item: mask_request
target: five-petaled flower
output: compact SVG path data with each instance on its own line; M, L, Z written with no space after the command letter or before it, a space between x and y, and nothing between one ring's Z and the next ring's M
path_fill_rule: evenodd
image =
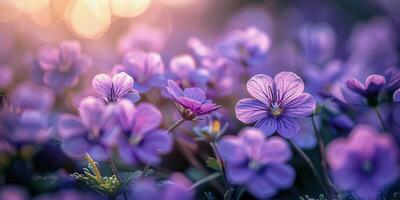
M89 153L95 160L101 161L107 159L109 147L115 144L119 131L118 127L115 124L115 109L113 104L106 105L96 98L92 97L87 97L80 102L79 107L79 117L71 114L63 114L58 121L58 131L63 141L61 146L63 151L70 157L80 159L85 155L85 152Z
M256 197L263 199L271 197L277 193L279 189L289 188L293 184L295 177L295 172L293 168L285 162L291 159L292 153L288 145L282 138L275 136L268 139L258 130L254 128L245 128L240 132L238 136L226 136L217 144L222 157L226 164L228 178L231 183L246 186L247 190Z
M197 116L207 114L220 108L221 107L211 102L211 100L207 99L204 91L199 88L195 87L191 88L187 88L182 91L176 82L172 80L168 80L168 85L166 88L168 92L171 96L181 115L185 120L193 120Z
M67 87L72 87L77 85L79 76L85 71L87 67L91 65L92 61L90 57L81 53L81 47L79 42L75 41L65 41L60 44L59 48L54 48L54 47L43 49L40 53L38 61L38 64L43 71L44 71L43 80L45 84L53 88L60 89Z
M298 132L299 127L298 123L295 119L295 117L304 117L310 115L315 110L316 104L313 97L307 93L303 93L304 89L304 84L301 78L292 72L282 72L277 74L274 79L264 74L258 74L252 77L247 83L247 91L255 98L249 98L241 99L237 104L235 109L237 118L241 121L247 124L255 123L255 127L259 129L267 136L269 136L276 132L286 138L290 138Z
M122 100L117 103L117 114L118 120L122 133L119 138L118 145L119 153L121 158L125 163L134 165L141 162L156 165L161 161L160 155L170 152L172 148L172 141L166 130L160 129L159 127L162 121L162 116L160 111L153 105L149 103L140 103L137 107L128 100Z
M114 103L118 101L123 98L131 100L134 103L138 101L140 97L137 93L133 88L134 81L133 78L124 72L116 73L112 78L105 74L99 74L95 76L92 82L92 86L98 94L103 101L107 103Z
M390 135L379 133L372 127L365 125L359 125L353 129L348 138L339 138L331 142L327 148L327 159L329 163L333 180L338 185L340 189L353 192L362 199L377 199L378 193L382 188L396 180L399 174L398 151L396 145Z

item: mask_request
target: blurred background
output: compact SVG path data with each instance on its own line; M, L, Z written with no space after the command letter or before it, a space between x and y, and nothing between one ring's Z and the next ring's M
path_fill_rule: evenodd
M57 46L63 40L79 40L82 46L82 51L93 58L92 66L73 91L80 91L71 104L75 105L86 93L94 75L101 72L109 73L114 65L120 62L124 54L133 49L160 52L167 66L173 56L190 52L190 39L199 38L208 46L212 46L222 39L229 31L254 26L268 35L272 43L265 66L257 71L269 74L275 74L280 71L289 70L304 74L311 69L309 64L324 65L329 61L336 60L347 66L361 66L349 68L348 75L365 78L365 74L382 71L388 67L397 66L399 45L398 40L400 25L400 0L394 0L228 0L0 0L0 65L13 69L13 79L6 81L5 71L0 71L0 83L9 83L1 86L2 92L9 93L36 71L30 66L37 56L39 50L45 46ZM90 191L87 187L74 181L69 174L81 170L81 164L66 157L60 149L58 140L51 139L37 147L26 145L18 147L18 152L11 156L3 150L8 148L3 145L0 151L0 187L10 187L9 191L28 196L35 196L49 193L59 195L95 196L79 191ZM311 173L301 164L301 160L296 158L292 160L298 172L295 187L278 195L276 199L291 199L295 196L308 194L317 195L320 191L313 186ZM166 157L162 167L169 170L185 172L195 180L196 173L182 157L177 149ZM231 119L230 133L236 133L242 126L234 117L233 106L225 101L227 112ZM231 96L235 101L246 95L242 86L242 91ZM54 106L60 111L76 112L72 106L65 108ZM316 57L314 52L315 48L322 48L323 54ZM210 152L209 148L200 146L204 152ZM62 104L63 99L57 99L55 104ZM316 156L317 152L309 150L310 155ZM312 32L314 26L322 32ZM251 197L245 193L245 199Z

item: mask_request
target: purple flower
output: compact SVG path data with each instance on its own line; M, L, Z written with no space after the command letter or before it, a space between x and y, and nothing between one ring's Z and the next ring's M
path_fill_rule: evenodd
M374 74L369 76L368 76L364 84L359 81L360 80L355 79L351 79L346 82L347 87L353 91L367 98L372 97L374 97L378 95L384 87L386 83L386 81L385 77L381 75Z
M124 53L134 50L156 51L160 51L164 48L166 41L166 34L161 30L154 27L149 26L145 25L139 25L131 27L119 40L118 43L118 48L119 52Z
M400 89L397 89L393 95L393 100L396 102L400 102Z
M196 67L196 63L192 56L191 56L187 54L183 54L183 55L176 56L172 58L170 62L170 66L171 78L175 80L180 85L184 87L194 87L192 86L203 88L201 89L206 89L208 80L209 78L209 74L207 70L199 68Z
M159 53L151 52L147 53L142 51L131 51L126 54L123 59L122 65L115 66L113 70L116 72L126 72L135 79L134 89L135 89L142 93L148 92L152 87L158 87L162 86L164 78L164 64Z
M8 87L13 82L14 76L14 71L11 67L0 65L0 89L4 89Z
M3 186L0 190L0 199L5 200L28 200L29 198L29 196L26 190L23 188L16 186Z
M218 147L226 166L228 179L232 184L245 185L248 191L257 198L263 199L272 197L279 191L277 190L290 187L294 183L295 177L295 172L293 168L285 162L291 159L292 153L286 142L282 139L278 137L272 137L268 139L265 139L263 134L258 130L253 128L246 128L239 132L239 136L226 136L218 143Z
M51 134L50 127L49 118L47 114L38 111L32 110L27 110L20 113L12 110L6 109L0 110L0 140L5 139L10 142L17 145L27 143L43 143L48 140Z
M112 78L105 74L99 74L95 76L92 82L92 86L98 94L100 99L107 103L113 103L118 101L123 98L130 99L133 103L138 101L140 97L133 89L134 82L133 78L124 72L116 73Z
M309 62L317 64L325 61L331 57L334 54L335 50L336 41L336 37L335 33L333 29L329 24L325 24L321 23L322 24L305 24L301 26L298 34L298 38L303 50L304 58Z
M237 118L244 123L248 124L255 123L255 127L259 129L267 136L269 136L276 132L286 138L291 138L298 132L299 128L298 122L295 119L295 117L304 117L310 115L314 111L316 104L312 96L307 93L303 93L304 89L304 84L301 78L292 72L282 72L277 74L274 79L264 74L258 74L252 77L247 83L247 91L255 98L249 98L241 99L237 104L235 109Z
M79 159L83 157L86 151L96 160L105 160L107 157L107 153L108 147L113 145L116 142L119 130L115 125L116 121L115 112L115 105L112 104L106 105L94 97L87 97L80 102L79 111L80 116L77 116L69 114L65 114L61 116L58 122L58 130L61 137L63 139L62 146L63 151L70 157Z
M399 174L398 157L398 152L395 143L389 135L379 133L372 127L365 125L359 125L353 129L348 138L340 138L333 141L327 146L327 158L331 169L331 173L334 181L342 190L352 191L362 199L377 199L379 191L389 184L396 180Z
M67 87L72 87L77 85L79 76L85 71L87 67L91 65L92 61L88 56L81 53L81 47L78 41L65 41L60 44L59 48L47 48L42 50L39 57L38 62L40 68L44 71L43 80L45 84L53 88L57 89L61 89Z
M271 44L270 38L266 34L255 27L249 27L244 30L235 30L229 33L223 41L219 45L219 50L221 54L232 60L238 64L245 66L252 66L261 64L265 62L267 52L270 48Z
M15 91L11 95L10 102L15 109L28 110L35 110L45 112L49 112L54 105L55 97L54 92L49 89L45 87L36 85L29 83L23 83L17 87Z
M96 200L106 199L99 195L95 195L90 193L83 193L76 190L68 189L67 190L63 190L56 193L47 194L43 194L36 197L35 198L34 200L51 200L55 199L60 200L93 200L98 199Z
M142 103L137 106L126 100L123 100L117 103L117 113L120 126L122 131L122 135L119 140L118 145L120 156L123 161L129 164L136 164L139 162L148 163L154 165L159 164L161 160L160 155L170 152L172 148L172 141L170 137L166 132L167 131L159 128L162 121L162 116L159 110L151 104L147 103Z
M206 98L204 91L199 88L193 87L195 88L187 88L182 91L176 82L172 80L168 80L168 85L166 88L169 94L173 99L182 117L187 120L193 120L196 116L201 115L207 114L220 108L221 107L215 104L210 100Z
M190 190L191 183L185 176L179 173L173 173L169 180L162 184L157 184L151 179L147 179L141 180L132 184L130 192L130 196L132 199L155 200L191 200L195 199L195 194L193 190Z

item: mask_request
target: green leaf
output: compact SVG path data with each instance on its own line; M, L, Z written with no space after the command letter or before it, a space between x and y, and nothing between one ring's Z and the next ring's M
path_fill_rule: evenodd
M215 170L220 171L221 169L220 163L217 159L210 157L209 157L206 162L207 167L208 167Z

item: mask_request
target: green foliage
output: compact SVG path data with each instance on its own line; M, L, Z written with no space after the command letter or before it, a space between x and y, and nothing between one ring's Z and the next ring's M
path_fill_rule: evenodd
M110 177L105 176L103 177L96 172L98 166L94 166L93 167L91 163L89 163L87 168L83 169L84 173L83 174L77 173L72 174L73 177L78 180L83 182L90 187L100 193L106 194L108 196L116 196L118 195L121 188L122 184L114 174Z
M210 157L209 157L206 162L207 167L208 167L215 170L220 171L221 169L221 167L219 161L217 159Z

